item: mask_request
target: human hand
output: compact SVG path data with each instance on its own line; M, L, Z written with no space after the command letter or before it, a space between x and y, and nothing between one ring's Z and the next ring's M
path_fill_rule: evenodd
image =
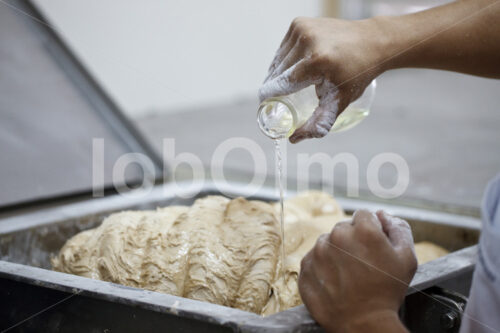
M314 319L329 332L355 332L359 331L382 332L402 332L406 330L399 320L397 312L404 299L407 288L417 268L417 264L410 227L405 221L381 211L374 214L365 210L355 212L351 222L339 222L330 233L321 236L314 247L302 260L299 281L299 289L303 302Z
M330 18L297 18L292 23L270 67L268 75L259 92L260 101L272 97L286 95L296 92L311 85L315 85L319 103L318 107L308 121L301 126L290 138L291 143L295 143L307 138L317 138L325 136L330 130L339 114L352 102L361 96L363 92L373 79L381 73L382 69L378 64L383 53L380 46L381 34L376 20L348 21Z
M359 97L372 80L386 70L409 67L448 70L487 77L500 78L500 66L498 66L498 55L500 51L500 22L498 18L500 8L495 0L478 0L474 1L456 1L420 12L401 16L374 17L366 20L348 21L330 18L298 18L293 21L270 67L268 76L259 92L261 101L271 97L291 94L314 84L320 102L312 117L289 138L294 143L306 138L321 137L327 134L337 117L348 105Z

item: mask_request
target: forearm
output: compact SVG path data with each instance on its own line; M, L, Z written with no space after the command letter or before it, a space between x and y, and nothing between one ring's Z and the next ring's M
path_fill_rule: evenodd
M454 71L487 77L500 78L500 0L462 0L413 14L394 17L377 17L372 19L381 35L379 41L382 45L383 52L379 59L382 71L398 68L409 67L414 67L438 69Z

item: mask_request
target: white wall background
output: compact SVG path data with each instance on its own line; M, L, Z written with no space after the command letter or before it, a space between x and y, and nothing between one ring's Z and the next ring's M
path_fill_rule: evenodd
M275 52L292 19L297 16L320 16L322 0L260 0L246 1L224 0L187 0L181 1L165 0L135 1L129 0L113 1L91 0L37 0L38 5L110 94L129 115L136 117L149 112L173 112L255 96Z

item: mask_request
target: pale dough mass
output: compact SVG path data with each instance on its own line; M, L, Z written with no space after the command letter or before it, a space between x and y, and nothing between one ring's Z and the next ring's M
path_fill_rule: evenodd
M330 195L322 192L306 192L298 196L285 201L285 280L281 274L281 242L278 205L238 198L231 200L221 196L209 196L196 200L192 207L172 206L150 211L126 211L110 215L99 227L79 233L68 241L52 261L53 268L59 271L218 304L267 315L301 304L297 283L301 259L314 245L319 235L329 232L336 223L347 218L342 209ZM424 245L423 247L427 259L446 254Z

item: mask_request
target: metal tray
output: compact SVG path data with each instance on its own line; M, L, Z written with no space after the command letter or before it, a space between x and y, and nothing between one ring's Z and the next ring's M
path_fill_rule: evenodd
M266 317L222 306L81 277L50 270L50 257L58 252L67 239L79 232L97 226L106 216L115 211L131 209L148 209L175 204L188 205L201 196L223 193L230 196L241 196L270 201L278 199L275 190L270 188L254 189L238 184L219 186L213 183L205 183L201 192L186 200L189 193L178 193L183 184L157 186L148 194L140 197L124 196L114 196L75 203L7 218L0 221L0 294L3 299L0 314L1 329L7 328L42 310L40 314L19 326L28 331L32 329L89 331L94 330L152 331L161 328L184 331L239 331L243 332L266 331L281 332L316 331L320 330L303 305ZM409 221L414 233L415 241L427 240L442 246L453 252L448 255L420 266L408 291L408 295L432 286L463 286L470 282L480 230L480 221L474 217L339 198L339 202L348 213L360 208L374 209L384 209Z

